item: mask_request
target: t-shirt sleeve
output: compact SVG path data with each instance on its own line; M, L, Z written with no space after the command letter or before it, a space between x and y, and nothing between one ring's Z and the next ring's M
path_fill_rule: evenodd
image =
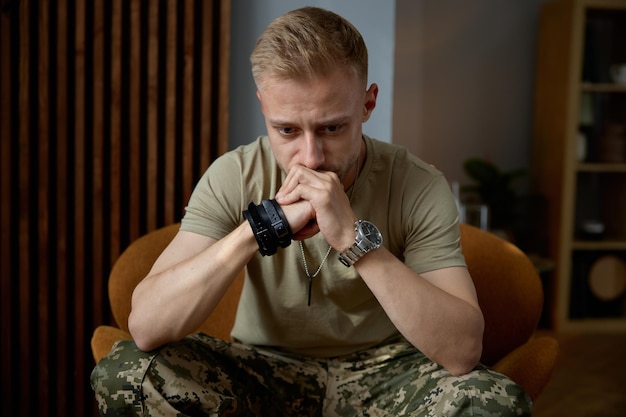
M242 194L242 172L240 162L231 154L226 154L213 162L196 185L188 203L181 225L181 230L195 232L219 240L236 228L241 223L241 213L243 209Z
M405 264L415 271L421 273L453 266L466 266L465 260L461 250L457 206L448 183L443 175L433 175L429 182L415 197L413 202L408 209L406 242L403 255Z

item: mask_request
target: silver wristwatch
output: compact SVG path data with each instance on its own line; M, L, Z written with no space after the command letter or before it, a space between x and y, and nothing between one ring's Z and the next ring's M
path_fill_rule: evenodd
M357 234L355 241L352 246L338 255L339 261L349 268L351 266L369 252L379 248L382 244L383 239L381 234L377 227L371 222L364 220L359 220L355 222L355 230Z

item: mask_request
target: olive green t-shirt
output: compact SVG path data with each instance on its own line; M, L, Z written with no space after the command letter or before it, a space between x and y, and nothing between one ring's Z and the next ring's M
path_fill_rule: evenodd
M270 346L308 356L325 357L346 354L375 345L399 334L374 296L353 267L348 268L339 262L336 251L332 250L319 275L312 280L311 305L307 306L308 284L299 243L294 241L289 247L280 250L273 256L264 257L257 253L249 262L232 334L232 338L248 344ZM367 147L367 156L353 189L347 190L356 218L372 221L382 233L384 246L413 270L420 273L452 266L466 266L461 252L457 209L449 185L442 174L401 147L364 136ZM263 199L272 199L286 176L277 164L266 135L252 143L238 148L221 156L210 166L197 185L191 197L180 229L220 239L245 221L241 213L251 201L257 204ZM303 242L309 273L316 271L329 247L320 233ZM379 279L394 279L382 275Z

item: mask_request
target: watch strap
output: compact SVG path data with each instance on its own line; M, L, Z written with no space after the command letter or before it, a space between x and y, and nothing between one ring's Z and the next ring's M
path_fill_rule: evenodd
M367 252L360 249L356 241L352 246L345 251L339 254L339 259L341 263L348 267L352 266L357 261L363 257Z
M346 250L338 254L339 261L347 267L352 266L366 254L372 250L377 248L381 245L370 247L370 243L365 236L361 228L363 224L368 222L361 220L357 220L354 224L354 228L357 233L354 243ZM375 227L371 222L370 225Z

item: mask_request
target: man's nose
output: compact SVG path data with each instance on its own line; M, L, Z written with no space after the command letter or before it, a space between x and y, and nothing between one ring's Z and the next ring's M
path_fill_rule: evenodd
M306 134L305 139L304 159L303 164L306 167L314 170L317 169L323 165L325 159L324 157L323 146L322 141L317 138L314 134Z

